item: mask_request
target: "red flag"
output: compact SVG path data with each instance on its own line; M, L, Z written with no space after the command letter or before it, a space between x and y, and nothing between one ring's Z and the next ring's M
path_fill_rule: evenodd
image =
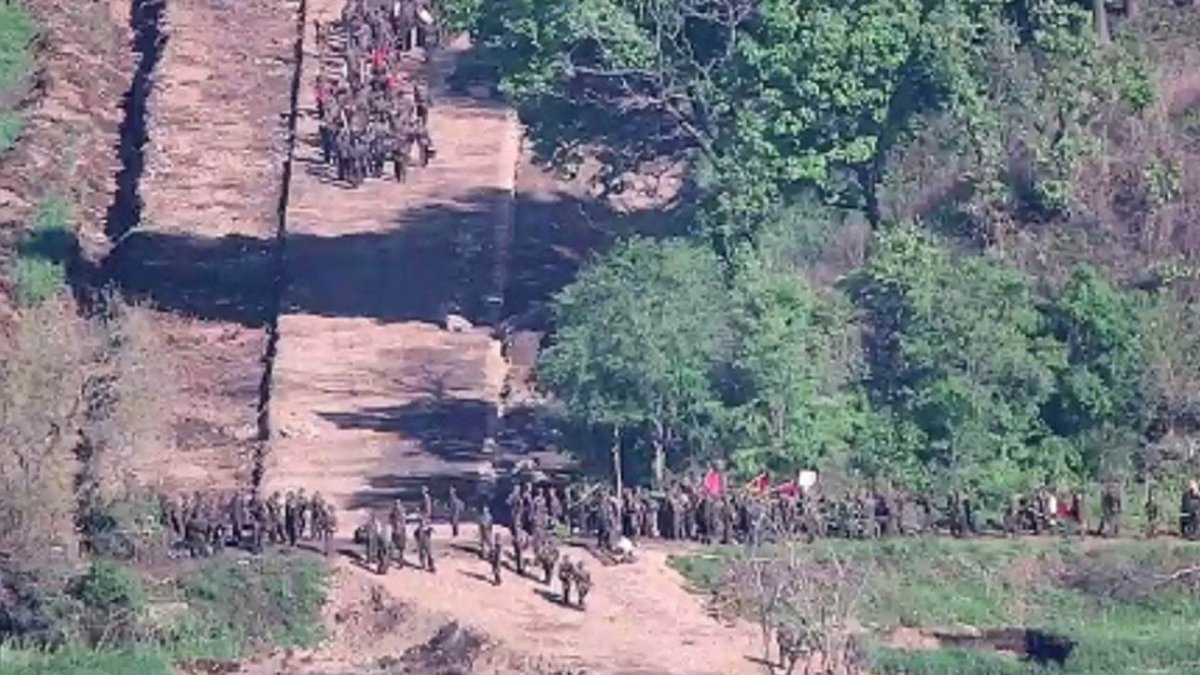
M720 474L715 470L710 470L704 480L704 488L711 496L719 496L723 493L724 482Z
M746 489L761 492L766 491L770 485L770 480L768 472L763 472L750 481L746 486Z
M775 490L780 493L788 497L795 497L798 495L799 489L795 481L790 480L775 487Z

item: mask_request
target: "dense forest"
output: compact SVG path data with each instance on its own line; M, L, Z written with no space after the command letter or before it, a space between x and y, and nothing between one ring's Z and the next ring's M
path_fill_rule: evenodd
M1195 260L1200 240L1200 10L1190 4L1051 0L497 0L456 0L449 13L476 41L475 63L517 107L540 158L569 173L585 160L602 164L602 188L619 193L630 175L683 171L687 179L653 235L625 237L588 266L554 301L555 333L539 364L539 380L586 435L572 447L601 460L612 450L639 479L659 479L668 471L723 458L745 476L815 467L851 478L887 480L916 489L960 487L995 497L1043 483L1066 485L1115 477L1179 481L1200 424L1200 341Z

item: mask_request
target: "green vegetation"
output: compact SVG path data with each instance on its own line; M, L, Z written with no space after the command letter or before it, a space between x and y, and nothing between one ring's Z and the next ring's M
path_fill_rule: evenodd
M35 64L32 46L36 31L33 21L21 3L5 3L0 9L0 155L11 148L20 132L22 121L21 112L15 108L23 97L25 87L31 78Z
M0 646L0 675L112 675L116 673L123 675L171 675L173 671L160 652L150 649L110 650L96 650L80 648L49 649L24 649Z
M320 610L325 598L326 571L322 562L306 556L270 556L246 560L216 559L197 572L178 579L178 598L187 604L189 610L163 632L162 645L176 660L217 659L234 659L265 646L311 646L322 637Z
M264 647L311 646L323 637L320 612L326 593L326 569L322 560L302 555L271 555L259 558L213 559L153 586L142 580L130 566L102 559L93 562L85 573L69 583L60 597L45 597L38 605L65 639L58 646L22 648L12 645L0 650L0 673L163 673L171 662L205 660L225 661L240 658Z
M863 598L858 607L858 618L870 631L872 672L927 674L1028 673L1029 665L990 650L960 649L905 651L888 646L886 636L895 627L945 629L966 625L981 629L1014 627L1035 628L1068 637L1078 643L1066 665L1066 671L1083 675L1141 672L1190 673L1200 661L1200 639L1193 628L1200 619L1200 580L1195 571L1200 561L1200 545L1163 542L1125 542L1088 546L1069 541L1016 542L1005 540L893 540L878 542L825 542L802 549L802 555L819 564L834 560L862 571ZM713 556L675 558L673 565L700 589L718 589L739 554L730 550Z
M1083 485L1111 477L1177 482L1200 424L1200 350L1195 273L1200 234L1191 218L1200 191L1200 148L1185 129L1196 104L1163 106L1160 77L1196 57L1200 21L1193 9L1157 4L1118 22L1073 0L804 3L791 0L520 0L450 3L458 22L467 17L478 46L470 68L487 63L500 90L517 106L538 153L566 169L590 158L603 166L599 180L618 191L630 172L666 162L687 171L679 206L660 215L667 240L619 242L556 297L553 342L539 364L539 379L561 404L575 451L592 466L612 466L639 481L723 459L744 475L812 468L857 482L881 478L914 490L968 489L993 509L1016 490Z
M33 306L50 300L66 290L67 278L67 264L74 253L75 241L70 219L70 208L63 196L55 192L50 192L40 201L31 227L18 247L11 271L21 303L26 306Z

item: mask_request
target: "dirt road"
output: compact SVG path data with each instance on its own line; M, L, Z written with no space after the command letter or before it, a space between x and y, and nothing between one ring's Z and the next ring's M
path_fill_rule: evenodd
M505 569L501 586L492 586L489 567L473 554L452 545L444 528L436 545L438 573L434 574L408 569L392 571L379 582L395 597L425 610L455 616L503 641L511 648L550 658L559 665L612 675L719 675L762 674L763 667L748 659L761 653L758 633L746 623L725 627L706 614L699 598L685 590L682 578L667 566L665 549L644 548L634 564L603 567L581 549L564 548L566 556L586 560L595 585L585 612L559 604L559 582L547 587L535 579L518 577L510 567ZM461 546L475 533L464 531L460 537ZM526 570L532 576L540 576L540 571ZM374 576L360 569L357 574ZM409 551L410 564L416 556Z
M313 0L309 5L296 158L287 216L284 292L270 411L272 439L265 476L266 490L304 488L331 498L341 511L340 526L345 535L366 518L362 507L379 506L403 494L411 500L426 478L472 477L488 460L480 451L498 401L505 371L499 344L483 326L452 333L441 328L445 306L453 301L472 319L485 313L484 295L494 293L501 256L495 244L507 219L520 132L509 110L494 103L450 95L442 84L464 43L440 51L426 67L432 74L434 103L428 124L438 155L428 167L411 169L407 183L375 179L354 190L340 184L320 160L312 87L319 67L312 21L330 22L341 13L342 0Z

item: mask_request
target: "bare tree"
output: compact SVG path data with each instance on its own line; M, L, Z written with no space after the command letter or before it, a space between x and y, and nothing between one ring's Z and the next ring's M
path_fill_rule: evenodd
M866 569L861 564L848 561L832 547L817 548L790 542L775 549L756 550L732 562L719 594L723 609L754 618L761 631L764 662L778 664L782 671L791 674L799 664L805 675L855 673L861 664L855 639L853 618L865 594ZM773 641L779 656L777 662L772 655Z

